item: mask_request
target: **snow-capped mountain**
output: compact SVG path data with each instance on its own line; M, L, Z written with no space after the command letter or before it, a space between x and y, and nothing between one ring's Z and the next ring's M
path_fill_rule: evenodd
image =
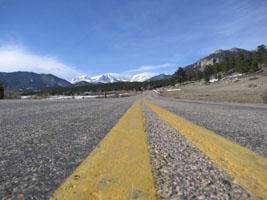
M120 74L112 74L106 73L108 74L104 74L92 77L81 76L73 79L69 81L73 84L77 84L75 83L86 81L84 82L93 83L106 83L121 82L119 81L126 82L142 82L147 80L153 76L155 74L146 73L142 73L131 76L127 76Z
M99 75L97 76L91 77L91 80L95 83L111 83L121 81L117 79L116 78L109 74L101 74L103 75Z
M153 74L144 72L144 73L137 74L129 77L124 80L124 81L131 82L143 82L149 79L155 75Z
M90 83L111 83L121 81L117 79L116 78L109 74L103 74L101 75L96 76L89 78L91 77L82 76L75 78L69 81L73 84L83 81Z

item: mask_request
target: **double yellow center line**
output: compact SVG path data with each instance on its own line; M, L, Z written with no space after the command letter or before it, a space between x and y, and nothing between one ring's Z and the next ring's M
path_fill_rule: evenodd
M236 144L213 132L208 130L182 118L155 105L145 100L146 104L161 117L168 122L177 130L187 138L190 142L196 146L201 150L215 162L218 166L226 171L230 175L238 181L248 192L252 194L255 199L267 199L267 159L246 148Z
M138 101L131 107L111 130L95 149L82 163L76 170L55 193L51 199L82 200L105 200L136 199L155 199L155 192L152 172L151 170L145 132L144 130L141 106L141 101Z
M112 199L116 200L125 199L156 199L152 171L151 171L149 154L147 146L146 135L144 129L141 105L142 101L138 101L129 109L114 127L106 136L95 149L82 163L68 179L60 186L51 199L76 199L80 200L87 199L94 199L101 200ZM218 166L222 168L235 179L250 193L257 199L263 199L267 198L267 159L260 156L252 151L238 145L208 130L198 126L176 115L156 106L145 100L145 103L161 117L167 121L190 141L212 159Z

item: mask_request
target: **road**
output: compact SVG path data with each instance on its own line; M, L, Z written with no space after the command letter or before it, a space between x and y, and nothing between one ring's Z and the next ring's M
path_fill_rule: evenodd
M113 99L73 100L48 100L0 101L0 199L48 199L53 193L76 168L90 153L116 123L126 111L135 101L145 96L138 96L129 98ZM184 118L205 128L215 132L228 139L253 151L262 156L267 157L267 107L264 105L250 105L188 101L164 98L151 93L146 98L151 102Z
M139 97L129 97L131 98L115 99L75 100L52 100L0 101L0 199L10 198L15 199L47 199L53 192L75 169L88 155L115 124L125 112Z

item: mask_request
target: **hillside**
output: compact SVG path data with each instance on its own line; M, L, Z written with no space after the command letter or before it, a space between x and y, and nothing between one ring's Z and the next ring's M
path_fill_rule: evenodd
M0 83L2 83L5 87L9 87L16 88L21 90L25 90L40 89L50 87L68 87L72 85L72 84L65 80L50 74L39 74L31 72L14 72L10 73L0 72Z
M234 74L226 77L218 82L206 84L203 80L201 81L194 81L183 83L174 87L165 87L157 90L164 96L167 97L182 99L197 100L209 101L222 102L228 102L251 103L265 103L262 96L267 95L267 69L263 69L258 73L253 73L248 75L244 75Z

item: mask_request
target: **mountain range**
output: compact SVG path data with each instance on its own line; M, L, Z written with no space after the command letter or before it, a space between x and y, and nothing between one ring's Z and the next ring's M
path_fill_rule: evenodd
M0 83L4 84L4 86L13 87L23 90L36 89L40 89L50 87L68 87L85 86L91 84L103 83L126 82L139 82L159 80L166 79L171 77L171 75L161 74L153 77L148 73L142 73L130 76L127 76L119 74L115 74L109 73L91 77L81 76L73 79L69 81L59 78L51 74L39 74L31 72L11 72L13 73L0 72ZM233 48L228 50L218 50L206 57L200 59L195 63L184 67L184 70L189 73L196 71L203 71L206 65L212 65L216 63L222 63L225 57L228 56L229 58L234 56L235 58L241 51L245 56L250 52L243 49L237 48Z
M93 84L100 83L106 83L123 82L142 82L150 80L150 78L153 78L150 74L146 73L140 73L135 75L129 76L118 75L109 73L105 74L104 74L92 77L81 76L70 80L70 83L74 84L78 84L80 82L85 82ZM162 80L166 78L162 76ZM122 77L124 78L119 78Z
M46 88L51 87L75 87L84 86L92 84L106 83L123 82L139 82L148 81L151 77L146 73L142 73L131 76L125 77L122 79L112 76L112 74L104 74L97 76L91 77L91 78L84 76L79 77L71 80L72 81L67 81L50 74L39 74L31 72L13 72L9 73L5 72L0 72L0 81L5 87L9 87L16 88L20 90L34 90ZM161 76L162 80L166 76Z
M104 74L96 76L89 78L91 77L82 76L75 78L69 81L71 82L69 83L76 84L80 82L95 83L109 83L118 82L119 80L114 77L110 74Z

